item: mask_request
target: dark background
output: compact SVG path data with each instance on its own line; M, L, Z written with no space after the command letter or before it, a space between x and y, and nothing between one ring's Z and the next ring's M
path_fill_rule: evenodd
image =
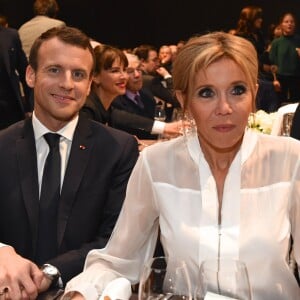
M267 29L270 23L277 23L280 15L287 11L293 12L300 21L300 0L263 0L259 1L227 0L172 0L66 0L57 0L60 7L58 18L65 21L67 25L74 26L80 28L92 38L101 42L124 48L132 48L142 43L149 43L158 47L164 44L173 44L180 40L185 40L193 35L208 31L221 30L228 30L235 27L241 10L245 5L259 5L263 10L263 21L264 31L267 35ZM0 0L0 13L7 16L11 27L17 28L33 16L32 9L34 0Z

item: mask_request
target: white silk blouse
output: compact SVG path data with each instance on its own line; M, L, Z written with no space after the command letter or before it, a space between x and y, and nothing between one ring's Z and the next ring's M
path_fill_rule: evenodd
M247 267L254 300L273 300L300 299L300 290L295 278L289 267L288 256L292 235L295 260L300 266L300 142L291 138L265 135L248 130L245 133L242 145L230 167L224 186L221 215L223 221L218 226L218 200L215 180L205 159L196 135L189 135L151 146L143 150L129 180L125 201L115 228L106 248L93 250L88 254L84 271L68 283L66 291L77 290L83 293L88 300L97 299L108 282L117 277L127 277L133 284L138 282L144 264L153 256L159 226L161 231L161 242L167 256L184 260L187 264L193 287L197 287L197 276L201 262L206 259L221 258L232 258L244 261Z

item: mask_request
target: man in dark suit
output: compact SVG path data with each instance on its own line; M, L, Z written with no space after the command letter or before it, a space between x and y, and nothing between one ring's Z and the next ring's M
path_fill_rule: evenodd
M154 98L148 90L143 88L143 79L142 75L141 62L137 56L129 53L126 56L128 60L127 72L128 76L128 80L126 86L126 94L119 96L112 102L113 112L124 111L134 115L131 118L133 123L137 115L145 118L148 120L149 126L146 131L142 125L136 123L135 127L128 122L116 122L121 118L117 118L116 114L112 114L111 120L112 126L130 133L137 136L140 139L153 139L157 138L157 134L165 134L171 136L178 136L181 132L182 126L181 122L172 122L168 123L155 120L155 108L157 104Z
M134 54L137 55L141 62L141 67L143 78L143 87L151 92L152 96L161 100L165 101L168 105L167 117L167 121L170 121L171 119L173 109L180 107L180 105L173 92L173 81L172 76L167 70L167 69L160 65L160 63L157 51L155 47L151 45L141 45L135 49Z
M81 271L87 254L91 249L104 247L112 231L122 205L129 176L138 156L138 150L135 138L125 133L81 117L77 114L83 105L90 90L94 63L93 50L86 35L73 27L52 28L41 35L35 42L31 51L26 75L26 79L30 87L34 88L34 109L32 118L14 124L0 133L0 163L2 171L0 177L0 215L0 293L7 299L35 299L38 293L46 290L57 283L65 283ZM47 215L48 210L43 211L45 189L49 190L53 178L60 178L55 188L59 195L53 196L52 201L57 201L57 208L51 218ZM52 164L48 163L48 157L55 152L46 136L57 136L59 144ZM56 175L52 177L54 171L45 179L45 172L58 161L57 154L60 161ZM40 234L46 228L51 234ZM37 247L48 245L43 251ZM49 247L54 253L47 252ZM42 226L46 219L46 227Z
M30 88L27 86L25 78L25 73L28 62L21 45L20 39L17 30L7 27L7 23L4 22L0 24L0 100L0 129L5 128L14 123L25 118L25 113L30 111L29 99L30 95ZM20 83L21 83L25 97L23 97L20 87ZM4 20L4 17L0 16L1 20Z

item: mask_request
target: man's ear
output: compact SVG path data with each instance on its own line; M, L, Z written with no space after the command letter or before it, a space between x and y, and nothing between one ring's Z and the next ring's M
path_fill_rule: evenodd
M28 64L26 71L26 81L29 87L34 88L35 84L35 78L36 74L32 67L29 65Z
M99 86L101 82L99 74L98 75L94 75L92 78L92 82L94 82L96 86Z

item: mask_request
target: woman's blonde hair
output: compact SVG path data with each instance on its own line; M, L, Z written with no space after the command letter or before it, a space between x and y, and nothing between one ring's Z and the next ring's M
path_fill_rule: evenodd
M201 70L204 70L213 63L223 58L228 58L232 60L240 67L249 83L254 103L257 87L258 64L256 51L252 44L246 39L223 32L215 32L196 37L191 38L178 53L173 65L173 83L175 91L179 91L185 96L184 98L183 109L186 110L192 88L194 84L195 75Z

